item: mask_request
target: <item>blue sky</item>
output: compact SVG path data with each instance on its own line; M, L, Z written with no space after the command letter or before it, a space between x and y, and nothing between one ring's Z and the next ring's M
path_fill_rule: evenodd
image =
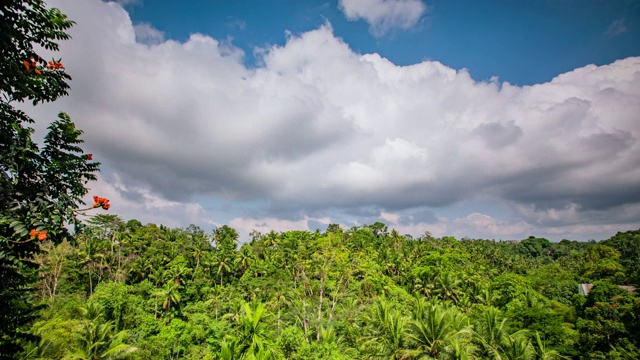
M299 1L188 1L123 0L119 2L50 0L77 23L59 54L72 78L70 97L32 110L36 118L49 117L64 109L85 132L86 148L102 165L99 180L91 185L91 194L111 198L111 211L125 218L176 226L198 225L207 230L225 223L239 230L245 240L251 231L322 229L331 222L350 227L381 221L405 234L502 239L521 239L530 235L581 240L608 238L616 232L640 228L640 22L638 1L462 1L382 0Z
M475 80L488 80L494 76L513 84L526 85L549 81L556 75L590 64L603 65L626 57L640 55L640 2L631 0L607 1L562 0L528 1L523 0L459 1L438 0L425 2L427 9L417 24L408 30L393 29L382 36L373 36L369 33L367 21L349 21L340 10L337 1L308 0L304 1L281 0L277 1L214 1L200 0L190 1L188 7L179 1L146 0L138 5L128 5L133 23L148 23L165 33L166 38L185 41L191 33L198 32L220 39L230 39L232 43L245 51L247 64L255 65L254 48L272 44L285 44L287 31L298 34L315 29L327 22L332 25L335 35L341 37L357 53L378 53L398 65L410 65L426 60L436 60L456 69L467 68Z

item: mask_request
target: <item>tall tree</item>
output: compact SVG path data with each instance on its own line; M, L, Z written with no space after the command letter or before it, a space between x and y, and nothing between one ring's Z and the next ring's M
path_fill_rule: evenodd
M85 155L79 146L81 133L66 114L62 114L50 125L41 151L32 138L34 131L30 126L35 122L26 113L14 107L15 103L27 100L35 104L53 101L67 94L69 78L59 60L46 61L37 53L36 48L50 52L59 50L57 41L70 38L66 32L74 23L58 10L47 8L42 0L7 0L0 3L0 125L0 280L0 342L0 355L14 355L20 348L16 341L24 325L31 320L34 308L27 300L28 292L23 291L32 283L35 266L31 256L40 251L38 240L52 240L57 243L70 236L68 224L77 225L76 211L87 191L85 184L94 178L99 164L91 161L91 155Z

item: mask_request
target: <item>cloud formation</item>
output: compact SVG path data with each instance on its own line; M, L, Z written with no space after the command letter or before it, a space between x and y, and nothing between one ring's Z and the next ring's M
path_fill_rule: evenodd
M197 203L212 201L240 204L245 214L233 213L231 223L246 228L261 225L284 228L301 224L339 222L352 225L382 218L403 231L418 234L428 230L437 235L515 238L535 232L560 237L585 238L610 235L609 229L623 230L640 227L640 124L640 58L629 58L604 66L588 66L560 75L548 83L522 87L506 83L474 81L466 70L455 70L433 60L401 67L376 54L357 54L327 26L289 38L286 44L265 49L262 68L249 69L243 65L243 51L207 36L195 33L184 43L168 40L142 43L126 11L117 4L95 1L51 1L78 23L72 30L73 40L62 44L63 60L73 78L71 96L55 103L55 110L65 109L85 132L87 145L105 165L105 181L122 200L141 204L140 212L155 208L165 216L196 222L206 218L207 210ZM471 210L466 215L449 218L437 214L438 209L467 201L497 204L511 211L507 221ZM176 214L183 209L190 213L189 220ZM34 111L53 111L50 105Z
M426 11L428 7L420 0L339 0L339 8L349 20L364 20L369 24L371 33L376 36L381 36L393 29L402 29L406 30L415 26Z
M134 30L137 41L144 44L152 45L161 44L164 40L164 33L155 28L149 24L145 23L134 25Z

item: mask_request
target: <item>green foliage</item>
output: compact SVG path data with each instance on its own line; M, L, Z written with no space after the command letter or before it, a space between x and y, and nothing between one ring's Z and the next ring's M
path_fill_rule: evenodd
M409 325L409 338L412 344L412 349L408 352L413 356L419 357L428 356L434 358L441 357L456 348L460 348L461 343L469 342L471 337L471 326L467 316L454 307L448 308L437 302L427 302L422 299L418 299L414 305L413 314L413 318Z
M524 255L534 257L539 257L544 255L548 255L552 250L552 244L549 240L542 238L537 238L531 235L530 237L521 241L518 245L518 252Z
M587 298L576 325L580 335L579 348L584 353L598 354L602 356L611 353L617 353L622 352L628 354L640 355L638 351L638 320L637 316L640 303L640 299L627 291L615 285L602 281L594 284Z
M40 252L40 245L30 233L32 229L47 235L47 239L56 243L67 239L72 240L68 229L70 224L77 226L76 212L83 196L87 193L85 186L88 181L94 180L99 163L91 162L79 146L81 131L75 128L68 115L61 113L58 119L49 124L42 151L32 138L34 130L30 126L35 121L22 111L15 109L13 103L28 100L35 104L53 101L67 94L69 77L59 61L53 60L48 63L37 54L35 49L39 48L49 52L58 50L57 41L69 39L66 32L74 23L58 10L47 8L42 0L21 1L11 0L0 3L2 18L0 25L0 279L0 306L3 310L0 316L0 354L15 354L19 349L16 339L22 337L24 325L33 319L32 312L36 308L29 300L28 286L34 279L34 271L37 267L32 257Z
M27 345L22 357L27 359L34 358L94 359L116 359L125 358L139 349L125 343L128 334L125 330L117 332L112 322L106 321L102 307L93 303L87 303L85 306L78 308L80 315L79 319L67 319L63 317L56 317L48 321L36 323L33 330L35 334L40 335L40 340L37 344L31 343Z
M587 260L583 272L583 276L593 281L598 280L609 280L615 283L620 283L625 280L624 268L618 261L620 255L618 251L609 246L601 244L597 244L590 248L586 254Z
M603 245L609 246L617 250L620 254L619 262L626 270L627 277L625 279L626 284L640 287L640 261L637 260L640 259L640 229L638 230L623 232L619 232L611 238L602 242Z
M208 234L195 226L179 229L121 220L116 216L99 216L77 234L77 243L67 243L65 252L53 247L37 258L42 267L39 289L51 287L51 264L62 263L57 293L42 292L41 298L49 305L31 331L41 339L25 343L25 356L63 357L78 352L79 337L90 329L97 334L101 323L111 337L123 332L121 344L137 349L126 358L203 359L546 359L579 358L582 353L604 358L637 358L640 303L635 295L608 281L596 282L588 298L578 294L578 280L589 266L585 259L603 260L618 253L616 249L593 243L552 244L536 256L522 254L520 245L481 240L427 237L413 240L376 224L377 236L369 226L325 233L298 231L262 234L254 233L251 243L237 244L237 232L225 225ZM82 303L93 304L98 316L85 315L77 309ZM73 345L65 348L52 339L58 337ZM557 257L557 249L563 247L571 253ZM91 320L95 327L83 328Z

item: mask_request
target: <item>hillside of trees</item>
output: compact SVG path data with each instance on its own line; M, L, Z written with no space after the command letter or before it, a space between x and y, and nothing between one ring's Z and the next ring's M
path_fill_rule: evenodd
M640 285L640 230L620 233L602 242L563 241L556 243L533 237L510 243L485 240L404 236L380 223L348 229L332 224L325 232L293 231L263 234L255 233L249 243L239 244L237 231L225 225L209 233L197 227L169 228L132 220L126 222L115 215L96 215L72 242L41 242L44 252L35 256L40 272L32 303L42 306L29 332L38 337L24 343L22 358L135 359L614 359L636 359L640 357L640 297L616 285ZM594 283L588 296L578 294L579 283Z

